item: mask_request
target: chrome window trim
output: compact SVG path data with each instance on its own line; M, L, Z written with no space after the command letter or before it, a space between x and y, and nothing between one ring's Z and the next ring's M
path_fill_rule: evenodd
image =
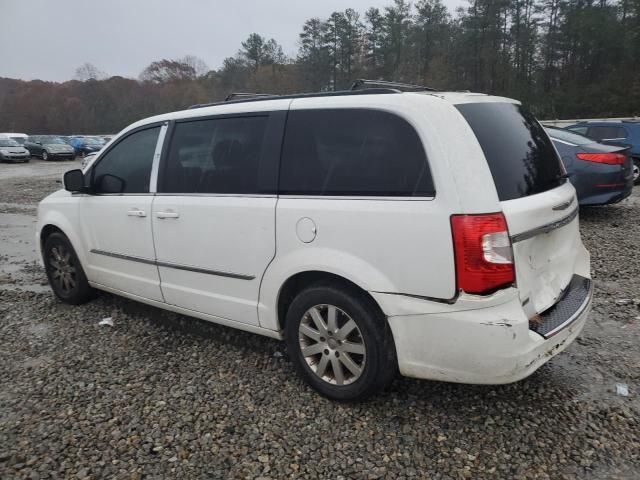
M90 194L79 192L72 192L72 196L78 196L101 197L111 197L128 196L126 197L133 196L139 197L148 196L155 196L155 193L90 193Z
M154 260L133 256L105 251L97 249L91 249L89 253L130 261L151 265L193 272L243 280L254 280L256 275L249 275L231 272L208 269L186 265Z
M294 195L284 194L279 196L279 198L286 199L304 199L327 200L351 200L374 201L431 201L435 200L435 196L361 196L357 195L351 196L315 195L300 195L296 194Z
M223 193L176 193L159 192L155 193L156 196L171 197L230 197L253 198L277 198L277 194L257 194Z
M163 147L168 127L168 122L165 122L161 127L159 133L154 154L150 176L149 193L156 193L157 189L157 185L159 165L161 159Z
M578 216L579 208L577 207L570 213L561 219L512 236L511 237L512 244L529 239L543 233L547 233L567 225L573 221Z

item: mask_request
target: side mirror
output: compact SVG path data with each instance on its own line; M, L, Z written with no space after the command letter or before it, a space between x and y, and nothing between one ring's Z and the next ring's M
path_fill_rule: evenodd
M40 145L42 145L42 142L38 141L36 141L35 144Z
M67 191L74 192L80 192L85 190L84 179L84 175L81 169L75 169L66 172L63 177L63 183L64 187Z

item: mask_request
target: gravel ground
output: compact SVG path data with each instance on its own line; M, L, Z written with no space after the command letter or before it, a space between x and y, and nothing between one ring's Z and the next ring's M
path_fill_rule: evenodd
M34 202L56 187L59 171L28 179L17 176L3 178L0 164L0 235L0 263L10 264L11 278L0 286L0 478L370 478L499 479L514 478L569 479L640 478L640 258L635 254L640 236L640 192L617 206L581 211L583 238L592 253L596 295L592 317L579 340L525 381L505 386L470 386L398 378L384 394L358 405L341 405L319 397L296 378L280 342L180 316L106 294L79 308L59 303L42 283L42 273L33 262L33 239L16 226L27 225ZM616 382L630 386L627 398L616 394ZM115 326L98 326L99 320L111 316Z

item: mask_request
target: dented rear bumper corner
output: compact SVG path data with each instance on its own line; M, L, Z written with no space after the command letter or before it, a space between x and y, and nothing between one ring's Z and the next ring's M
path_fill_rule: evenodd
M568 317L554 327L553 335L545 336L534 331L517 295L506 302L484 308L461 311L446 311L425 314L390 316L388 319L394 338L400 372L405 376L418 378L470 384L503 384L518 381L530 375L551 358L569 346L581 332L589 315L593 293L592 283L588 280L588 288L578 308L565 308ZM575 296L566 295L558 303L566 298L575 303Z

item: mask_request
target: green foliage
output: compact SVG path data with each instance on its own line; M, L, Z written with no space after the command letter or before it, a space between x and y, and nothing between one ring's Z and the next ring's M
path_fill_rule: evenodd
M203 61L193 56L153 62L141 73L139 81L117 77L108 78L91 64L82 65L76 72L77 81L57 83L0 79L0 130L52 133L115 132L135 120L157 113L184 108L191 104L220 100L233 91L252 91L279 94L347 88L352 80L359 77L402 81L428 85L443 90L469 90L517 98L528 104L540 118L564 118L631 115L640 113L640 0L468 0L468 5L451 14L441 0L390 0L390 4L382 9L370 8L362 14L350 8L332 13L327 19L311 18L302 25L296 58L287 58L277 41L252 32L235 56L226 58L218 71L209 71Z

